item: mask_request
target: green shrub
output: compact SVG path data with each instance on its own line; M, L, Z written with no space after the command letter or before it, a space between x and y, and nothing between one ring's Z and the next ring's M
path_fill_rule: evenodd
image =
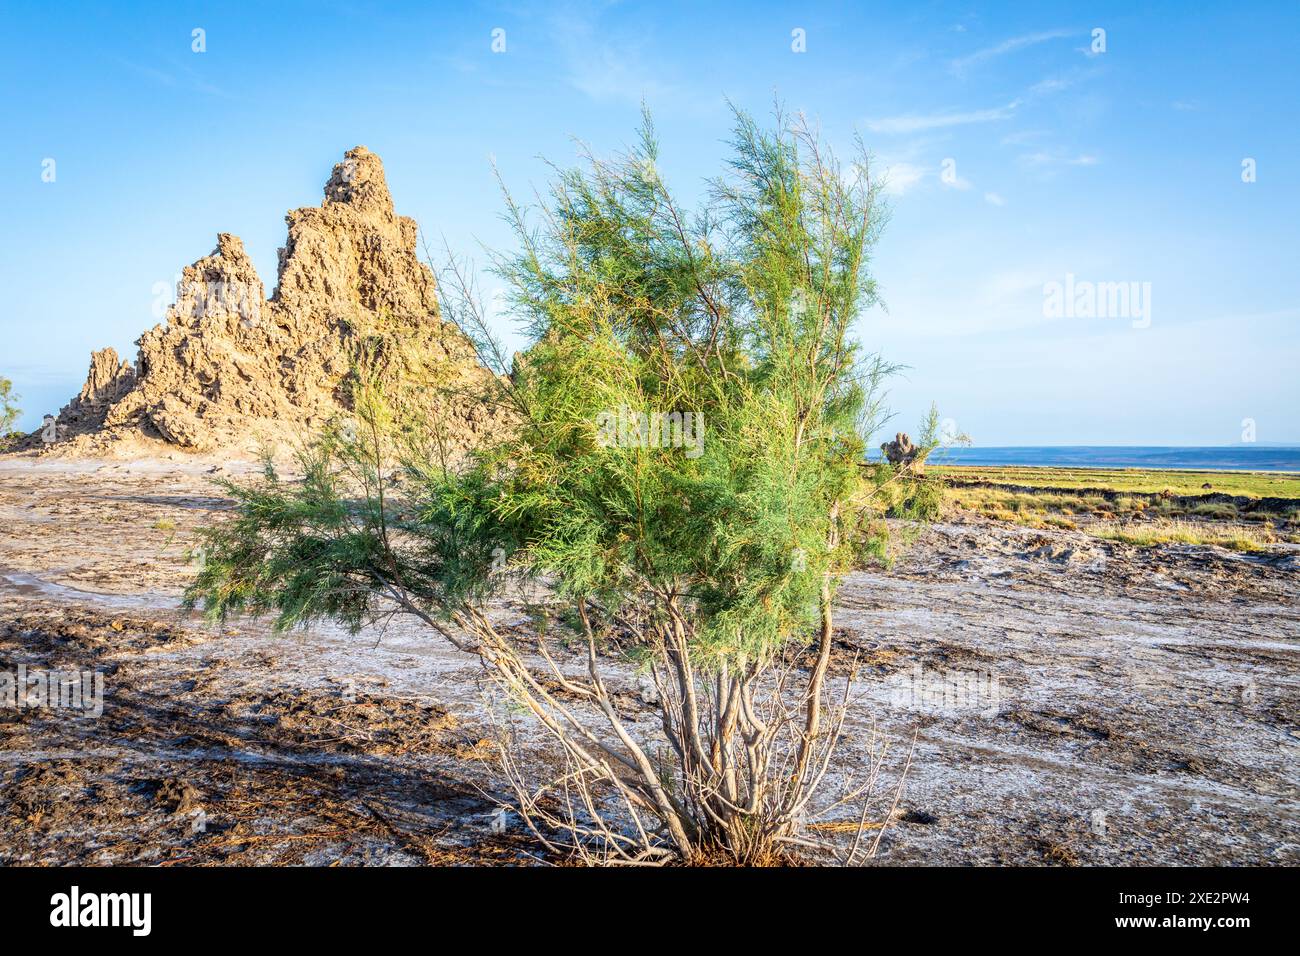
M423 419L375 382L359 358L355 432L337 431L302 454L303 481L284 483L272 468L252 487L224 483L238 503L232 518L205 533L207 561L185 599L217 619L234 612L273 613L279 629L330 616L358 629L396 606L479 659L557 744L573 772L539 784L521 779L518 760L504 763L521 812L538 835L581 856L641 861L673 854L688 859L720 853L743 863L766 860L803 826L806 805L830 757L825 679L832 643L834 586L864 548L880 550L878 495L887 484L905 513L937 513L938 484L864 479L865 437L873 430L884 363L860 353L849 332L876 294L867 266L883 219L864 155L849 177L801 121L769 131L738 114L730 166L697 216L681 209L656 172L658 149L648 122L633 154L559 172L536 220L506 196L520 249L495 261L533 345L488 399L512 408L518 427L458 469L445 457L437 420ZM588 671L577 677L535 659L495 625L485 606L511 580L542 580L579 625ZM613 705L602 653L614 641L636 644L657 687L666 748L625 720ZM452 269L441 284L444 314L465 328L485 356L499 356L471 292ZM650 441L642 416L690 414L702 423L701 442ZM774 679L787 646L812 642L809 668Z

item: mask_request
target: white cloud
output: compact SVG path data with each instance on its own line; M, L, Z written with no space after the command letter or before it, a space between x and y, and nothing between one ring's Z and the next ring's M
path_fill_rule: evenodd
M990 122L1009 119L1023 102L1019 98L1002 107L964 112L951 112L936 114L912 114L868 120L866 124L870 131L884 133L909 133L954 126Z
M971 66L1006 54L1017 50L1051 40L1071 36L1071 30L1052 30L1043 32L1013 37L993 46L984 48L966 56L955 59L951 62L951 69L956 74L961 75Z
M979 298L990 310L1002 312L1023 303L1027 295L1034 301L1041 299L1044 282L1049 278L1045 273L1033 270L1025 269L997 273L991 276L982 283Z
M1069 88L1091 75L1085 71L1074 71L1063 74L1047 77L1032 85L1022 94L1003 106L994 108L963 111L957 110L926 114L908 114L867 120L866 125L872 132L889 133L912 133L956 126L999 121L1012 118L1021 107ZM1030 132L1013 134L1002 141L1006 144L1016 137L1031 138L1041 134Z
M1005 205L1005 200L1002 196L995 192L985 192L984 197L985 201L994 206L1001 206Z
M1041 151L1036 153L1024 154L1019 157L1020 161L1026 165L1033 167L1056 166L1093 166L1098 164L1100 160L1095 154L1080 154L1075 156L1059 151Z
M596 101L622 100L638 103L644 99L657 101L672 92L673 88L656 77L651 69L642 65L632 51L605 48L597 50L590 50L570 60L568 81L578 90Z
M897 162L886 166L883 175L885 193L899 197L922 181L926 174L923 168L914 164L905 162Z
M664 75L664 71L642 54L644 38L620 36L600 23L607 4L572 4L559 7L550 17L550 31L562 54L566 79L571 86L590 98L601 102L622 100L633 103L660 101L679 92L676 85Z
M1057 92L1067 88L1073 84L1073 79L1061 77L1048 77L1030 87L1030 93L1036 95L1042 95Z

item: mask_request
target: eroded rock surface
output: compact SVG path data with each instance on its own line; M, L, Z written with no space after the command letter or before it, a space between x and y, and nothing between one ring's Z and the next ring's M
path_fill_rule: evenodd
M395 213L379 156L358 146L333 168L321 206L287 213L288 239L280 251L276 291L267 301L263 284L239 237L222 232L212 253L185 268L165 321L140 336L136 366L120 361L111 348L94 353L86 386L59 415L59 440L51 450L73 454L135 454L167 450L254 452L264 447L292 445L348 408L346 381L357 337L379 334L405 356L413 356L452 447L468 447L502 424L494 411L475 398L490 377L459 330L440 319L433 275L416 253L418 228L414 220ZM40 448L39 433L28 442Z
M921 453L922 449L914 445L907 434L900 432L893 441L882 444L881 450L886 460L892 465L899 467L909 467L918 469L917 460Z
M109 408L122 399L135 386L135 372L130 363L120 360L115 350L110 347L92 352L87 379L78 396L64 408L59 417L59 425L75 431L93 430L102 427Z

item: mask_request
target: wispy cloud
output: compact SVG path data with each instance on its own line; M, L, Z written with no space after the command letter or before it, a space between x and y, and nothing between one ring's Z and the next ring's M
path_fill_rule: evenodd
M124 58L116 58L116 62L121 66L161 86L172 88L183 88L192 91L220 97L230 97L229 93L224 89L203 79L196 70L189 66L174 64L176 72L171 72L151 66L137 63Z
M1030 87L1030 93L1034 95L1043 95L1058 92L1071 86L1074 81L1072 78L1062 77L1048 77Z
M899 197L920 183L926 177L926 172L923 167L907 162L896 162L886 166L883 174L884 190L887 194Z
M953 60L950 65L952 72L957 75L963 75L970 67L1024 48L1052 40L1067 37L1073 35L1073 31L1058 29L1012 37L995 45L978 50L965 56Z
M1060 151L1041 151L1024 155L1019 156L1020 161L1026 165L1033 167L1056 166L1090 166L1097 165L1101 160L1094 154L1081 154L1073 155Z
M654 66L642 55L639 43L635 39L619 38L598 23L603 6L586 7L575 5L561 9L552 19L552 33L562 52L567 83L593 100L602 102L623 100L635 103L660 100L678 91L676 85L667 80L662 69Z
M663 81L630 50L617 50L607 47L597 50L591 50L570 60L568 80L573 87L597 101L620 100L639 102L643 99L653 101L673 92L675 87Z
M909 133L1010 119L1020 108L1063 91L1096 74L1095 70L1073 70L1047 77L1033 84L1018 97L1001 107L963 111L954 109L941 112L920 114L906 114L869 120L865 123L870 131L882 133ZM1007 143L1015 136L1032 137L1040 134L1032 133L1019 133L1006 138L1002 142ZM1053 33L1034 35L1038 37L1057 36Z
M911 114L868 120L866 124L870 131L884 133L910 133L956 126L991 122L1009 119L1024 101L1017 99L1002 107L960 112L951 111L931 114Z
M172 74L154 67L137 63L124 58L117 58L117 62L131 71L161 85L172 87L176 85L176 79Z
M1045 131L1039 130L1021 130L1014 133L1009 134L1000 140L1001 145L1008 146L1027 146L1035 141L1040 140L1046 135Z
M974 188L974 183L968 178L955 174L955 167L948 165L954 161L948 158L936 169L929 165L917 162L898 156L894 156L883 162L880 179L883 190L889 195L897 197L913 191L918 187L928 187L933 181L946 190L965 192ZM910 147L904 155L910 155L916 151Z
M999 193L989 191L985 193L984 196L985 201L991 205L997 206L1001 206L1005 205L1005 200Z

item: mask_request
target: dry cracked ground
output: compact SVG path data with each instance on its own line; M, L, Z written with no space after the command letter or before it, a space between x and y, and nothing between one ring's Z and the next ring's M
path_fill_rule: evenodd
M400 618L354 637L328 625L277 638L261 622L239 621L215 630L176 612L195 529L226 506L202 465L166 461L117 463L0 461L0 671L80 670L104 675L103 713L98 718L56 709L0 707L0 864L313 864L534 863L547 857L512 816L493 827L503 789L494 742L507 709L478 666ZM926 528L891 570L854 573L839 590L836 682L857 665L839 779L857 779L883 750L875 864L1297 864L1300 860L1297 757L1300 739L1300 555L1292 546L1254 557L1190 545L1140 549L1067 531L1042 531L967 519ZM630 669L611 661L627 691L622 700L647 736L654 732ZM523 605L507 601L496 612L525 631L532 621ZM856 811L843 806L818 823L831 835ZM910 751L901 798L890 807Z

